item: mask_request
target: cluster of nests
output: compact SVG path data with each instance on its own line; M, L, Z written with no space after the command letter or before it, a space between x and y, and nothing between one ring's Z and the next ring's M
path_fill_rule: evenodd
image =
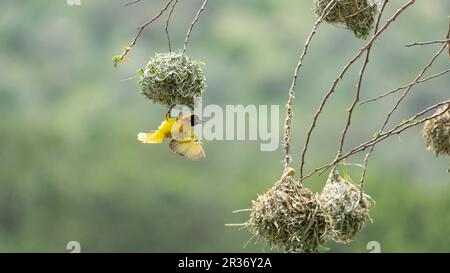
M252 202L250 218L244 225L250 232L266 241L272 248L281 249L288 252L317 252L321 251L325 242L330 239L340 243L347 243L356 238L366 222L371 221L369 211L374 203L372 199L346 178L341 177L337 172L332 172L324 188L320 194L315 194L293 178L293 171L285 174L272 188Z
M177 105L183 105L193 109L206 88L206 79L201 67L205 64L201 62L192 61L189 57L184 54L176 52L156 54L148 63L145 69L139 70L139 86L141 94L155 103L163 104L171 108Z
M336 4L329 12L324 20L329 23L341 24L352 31L357 38L366 39L369 35L374 26L379 9L376 1L368 0L337 0ZM332 0L315 0L315 12L318 16L322 15L325 9Z
M437 156L442 155L446 156L450 156L450 111L447 105L445 107L438 109L435 114L437 117L430 120L425 123L423 130L423 135L428 149L434 152Z
M265 193L258 196L252 203L250 217L244 224L247 229L256 236L260 237L272 247L289 252L319 252L326 241L331 239L339 243L349 243L356 238L366 223L371 221L369 212L374 203L373 199L362 191L360 187L353 184L347 176L341 176L337 171L332 171L321 193L315 194L293 177L295 172L290 168L275 185ZM446 106L437 110L434 118L426 122L423 129L423 134L428 148L438 155L450 156L450 108Z

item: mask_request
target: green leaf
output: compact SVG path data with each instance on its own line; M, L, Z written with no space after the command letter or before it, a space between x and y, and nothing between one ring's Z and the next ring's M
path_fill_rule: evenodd
M144 76L144 68L143 70L142 68L138 70L137 73L139 77L143 78Z
M126 55L127 55L131 48L132 47L126 46L128 47L123 47L123 51L121 55L116 55L112 57L114 67L116 68L119 63L123 63L123 62L127 61Z
M120 55L117 55L112 57L113 63L114 68L116 68L119 63L122 62L123 62L123 61Z
M342 176L345 181L351 181L347 171L347 169L345 165L342 165Z

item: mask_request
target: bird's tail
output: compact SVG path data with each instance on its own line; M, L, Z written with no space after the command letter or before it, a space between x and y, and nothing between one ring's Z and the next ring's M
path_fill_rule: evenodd
M151 133L144 133L142 132L137 135L137 139L143 143L148 143L153 144L158 143L162 143L165 137L165 135L161 133L157 132Z

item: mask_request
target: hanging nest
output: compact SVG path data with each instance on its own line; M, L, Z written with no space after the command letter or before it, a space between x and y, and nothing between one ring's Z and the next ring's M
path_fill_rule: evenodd
M317 252L321 250L321 246L325 243L330 225L330 218L325 212L317 196L293 178L293 171L287 173L268 191L265 194L259 195L256 201L252 201L252 211L249 219L245 224L249 231L255 235L261 237L274 248L280 248L290 252Z
M375 1L367 0L338 0L335 6L331 10L329 14L325 17L325 21L329 23L343 24L354 33L357 38L366 39L369 35L375 24L376 16L378 13L378 6ZM315 0L315 13L319 16L323 15L324 10L332 0Z
M331 238L337 242L342 243L348 243L355 239L364 226L367 221L372 221L369 215L369 209L373 206L374 202L370 196L363 194L361 200L361 190L350 181L341 177L338 173L333 172L328 179L326 184L322 191L320 197L325 207L325 209L332 219L332 225Z
M150 60L145 69L139 70L139 85L142 95L155 102L172 107L176 105L185 105L193 109L196 103L206 88L206 80L203 72L201 68L205 63L193 61L188 57L181 53L170 52L168 53L157 54Z
M426 143L428 149L434 152L437 155L435 156L442 155L450 156L450 111L447 106L446 107L438 109L435 115L439 115L439 116L426 122L423 129L423 135L425 139Z

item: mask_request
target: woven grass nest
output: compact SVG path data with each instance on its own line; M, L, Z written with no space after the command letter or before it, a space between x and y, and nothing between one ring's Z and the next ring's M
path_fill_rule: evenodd
M366 39L369 35L375 24L376 16L379 12L377 2L370 0L338 0L336 4L325 18L325 22L332 23L341 24L345 26L353 32L357 38ZM323 15L324 10L332 0L315 0L315 13L319 16Z
M205 63L193 61L187 56L181 53L174 52L157 54L149 61L145 69L139 70L139 86L141 94L156 103L159 103L171 107L178 105L185 105L193 109L196 103L203 93L206 87L206 81L204 73L201 68Z
M423 136L425 140L428 149L434 152L436 156L441 155L450 156L450 111L446 105L445 107L438 109L435 114L439 116L426 122L423 129Z
M322 204L317 195L313 194L310 190L302 185L293 178L293 171L285 174L272 188L252 202L252 207L250 218L245 224L249 231L255 235L263 238L271 247L281 249L288 252L320 252L322 244L326 241L330 227L330 217L325 212Z
M354 185L349 178L342 178L337 172L333 172L329 177L326 184L321 193L320 197L327 213L331 216L332 222L331 238L339 243L348 243L355 239L367 222L371 220L369 213L370 208L373 206L374 202L372 198L364 193L362 195L360 188Z

